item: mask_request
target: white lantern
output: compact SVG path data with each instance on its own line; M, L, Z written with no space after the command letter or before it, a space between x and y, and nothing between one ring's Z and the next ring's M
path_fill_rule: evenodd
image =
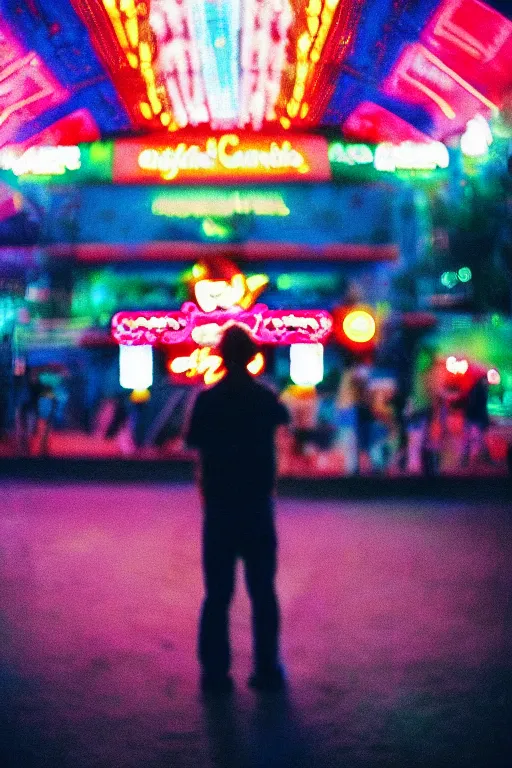
M121 387L126 389L143 390L151 386L153 382L153 360L152 345L129 346L120 344L119 347L119 379Z
M299 343L290 345L290 376L293 382L299 386L315 386L323 380L324 373L323 356L323 345L320 343Z

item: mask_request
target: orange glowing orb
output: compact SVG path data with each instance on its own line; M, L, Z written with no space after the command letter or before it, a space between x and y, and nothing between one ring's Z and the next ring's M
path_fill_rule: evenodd
M369 341L374 337L376 330L375 320L370 313L364 310L353 310L347 314L343 321L343 330L348 339L356 343L365 343Z

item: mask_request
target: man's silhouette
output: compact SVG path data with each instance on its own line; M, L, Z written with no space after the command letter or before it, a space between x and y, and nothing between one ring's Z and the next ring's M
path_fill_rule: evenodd
M277 689L284 683L278 653L279 612L274 584L277 548L272 499L275 476L274 437L277 426L289 422L288 412L272 391L253 379L245 367L258 350L255 343L243 329L235 325L225 332L219 347L228 373L219 383L199 395L194 406L187 438L188 444L199 449L204 510L203 539L203 566L205 594L200 621L198 652L202 671L202 690L220 691L231 690L229 630L229 609L234 589L236 563L239 556L244 562L246 583L252 606L254 670L248 684L257 689Z

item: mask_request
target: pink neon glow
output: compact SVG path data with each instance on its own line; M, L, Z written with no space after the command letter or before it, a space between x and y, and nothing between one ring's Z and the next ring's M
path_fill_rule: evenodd
M204 83L202 77L199 53L195 41L193 25L188 4L183 0L153 0L150 13L150 23L158 42L158 62L166 81L166 85L173 110L173 114L178 126L183 127L189 124L196 125L209 121Z
M367 101L361 103L349 116L342 126L343 133L346 137L373 144L385 142L399 143L405 141L412 141L420 143L428 142L430 137L416 129L410 124L393 113L372 102Z
M265 119L275 119L274 107L279 95L282 72L286 64L286 49L289 28L293 19L293 15L288 0L248 0L244 3L243 12L242 47L241 54L241 100L239 122L240 128L250 123L255 130L259 129Z
M449 68L437 57L418 42L407 46L390 75L383 85L383 91L389 95L423 106L429 111L434 123L432 134L435 138L443 138L459 131L466 125L467 121L479 113L487 115L492 104L457 73Z
M34 135L28 140L22 144L15 144L16 148L24 149L34 145L57 146L66 146L95 141L100 140L100 131L91 113L86 109L79 109L60 119L39 133Z
M6 24L0 20L0 147L12 140L19 128L50 108L65 101L68 96L67 92L50 73L36 53L25 51L10 32Z
M269 310L265 304L258 304L249 310L232 310L203 313L193 302L185 302L181 311L137 312L119 312L112 318L112 335L119 344L134 345L177 344L191 339L201 345L215 345L225 329L234 323L242 326L258 343L270 345L288 345L296 343L312 343L325 342L332 330L333 318L326 310Z
M421 38L425 45L445 63L491 100L500 103L512 80L512 71L510 65L512 58L512 22L496 11L478 0L445 0L423 32Z

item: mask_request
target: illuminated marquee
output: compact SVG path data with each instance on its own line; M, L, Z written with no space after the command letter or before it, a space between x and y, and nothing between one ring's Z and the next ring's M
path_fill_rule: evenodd
M324 343L332 331L332 316L325 310L269 310L265 304L258 304L247 311L233 309L221 311L203 312L193 302L185 302L181 311L167 312L119 312L112 319L112 335L119 344L132 345L178 344L187 341L193 341L198 344L212 347L218 344L225 330L233 324L239 325L258 343L268 345L288 345L298 343Z
M247 181L275 179L283 181L306 180L321 181L330 179L330 169L325 138L316 136L299 136L288 139L230 133L208 137L203 140L179 141L173 144L150 143L140 140L117 141L114 150L113 181L133 183L173 182L204 183L208 181L223 181L234 178Z
M186 281L195 300L184 303L180 311L136 312L119 312L112 318L112 336L122 346L167 345L185 345L185 351L181 350L168 362L168 371L184 383L202 377L207 385L217 382L226 372L222 358L218 350L224 332L235 324L244 329L257 343L265 345L314 345L319 348L330 335L334 321L328 312L321 310L269 310L266 305L255 303L268 282L268 276L261 274L245 277L230 260L217 258L213 263L202 261L194 265ZM246 368L253 375L258 375L263 369L265 360L261 352L257 352Z

